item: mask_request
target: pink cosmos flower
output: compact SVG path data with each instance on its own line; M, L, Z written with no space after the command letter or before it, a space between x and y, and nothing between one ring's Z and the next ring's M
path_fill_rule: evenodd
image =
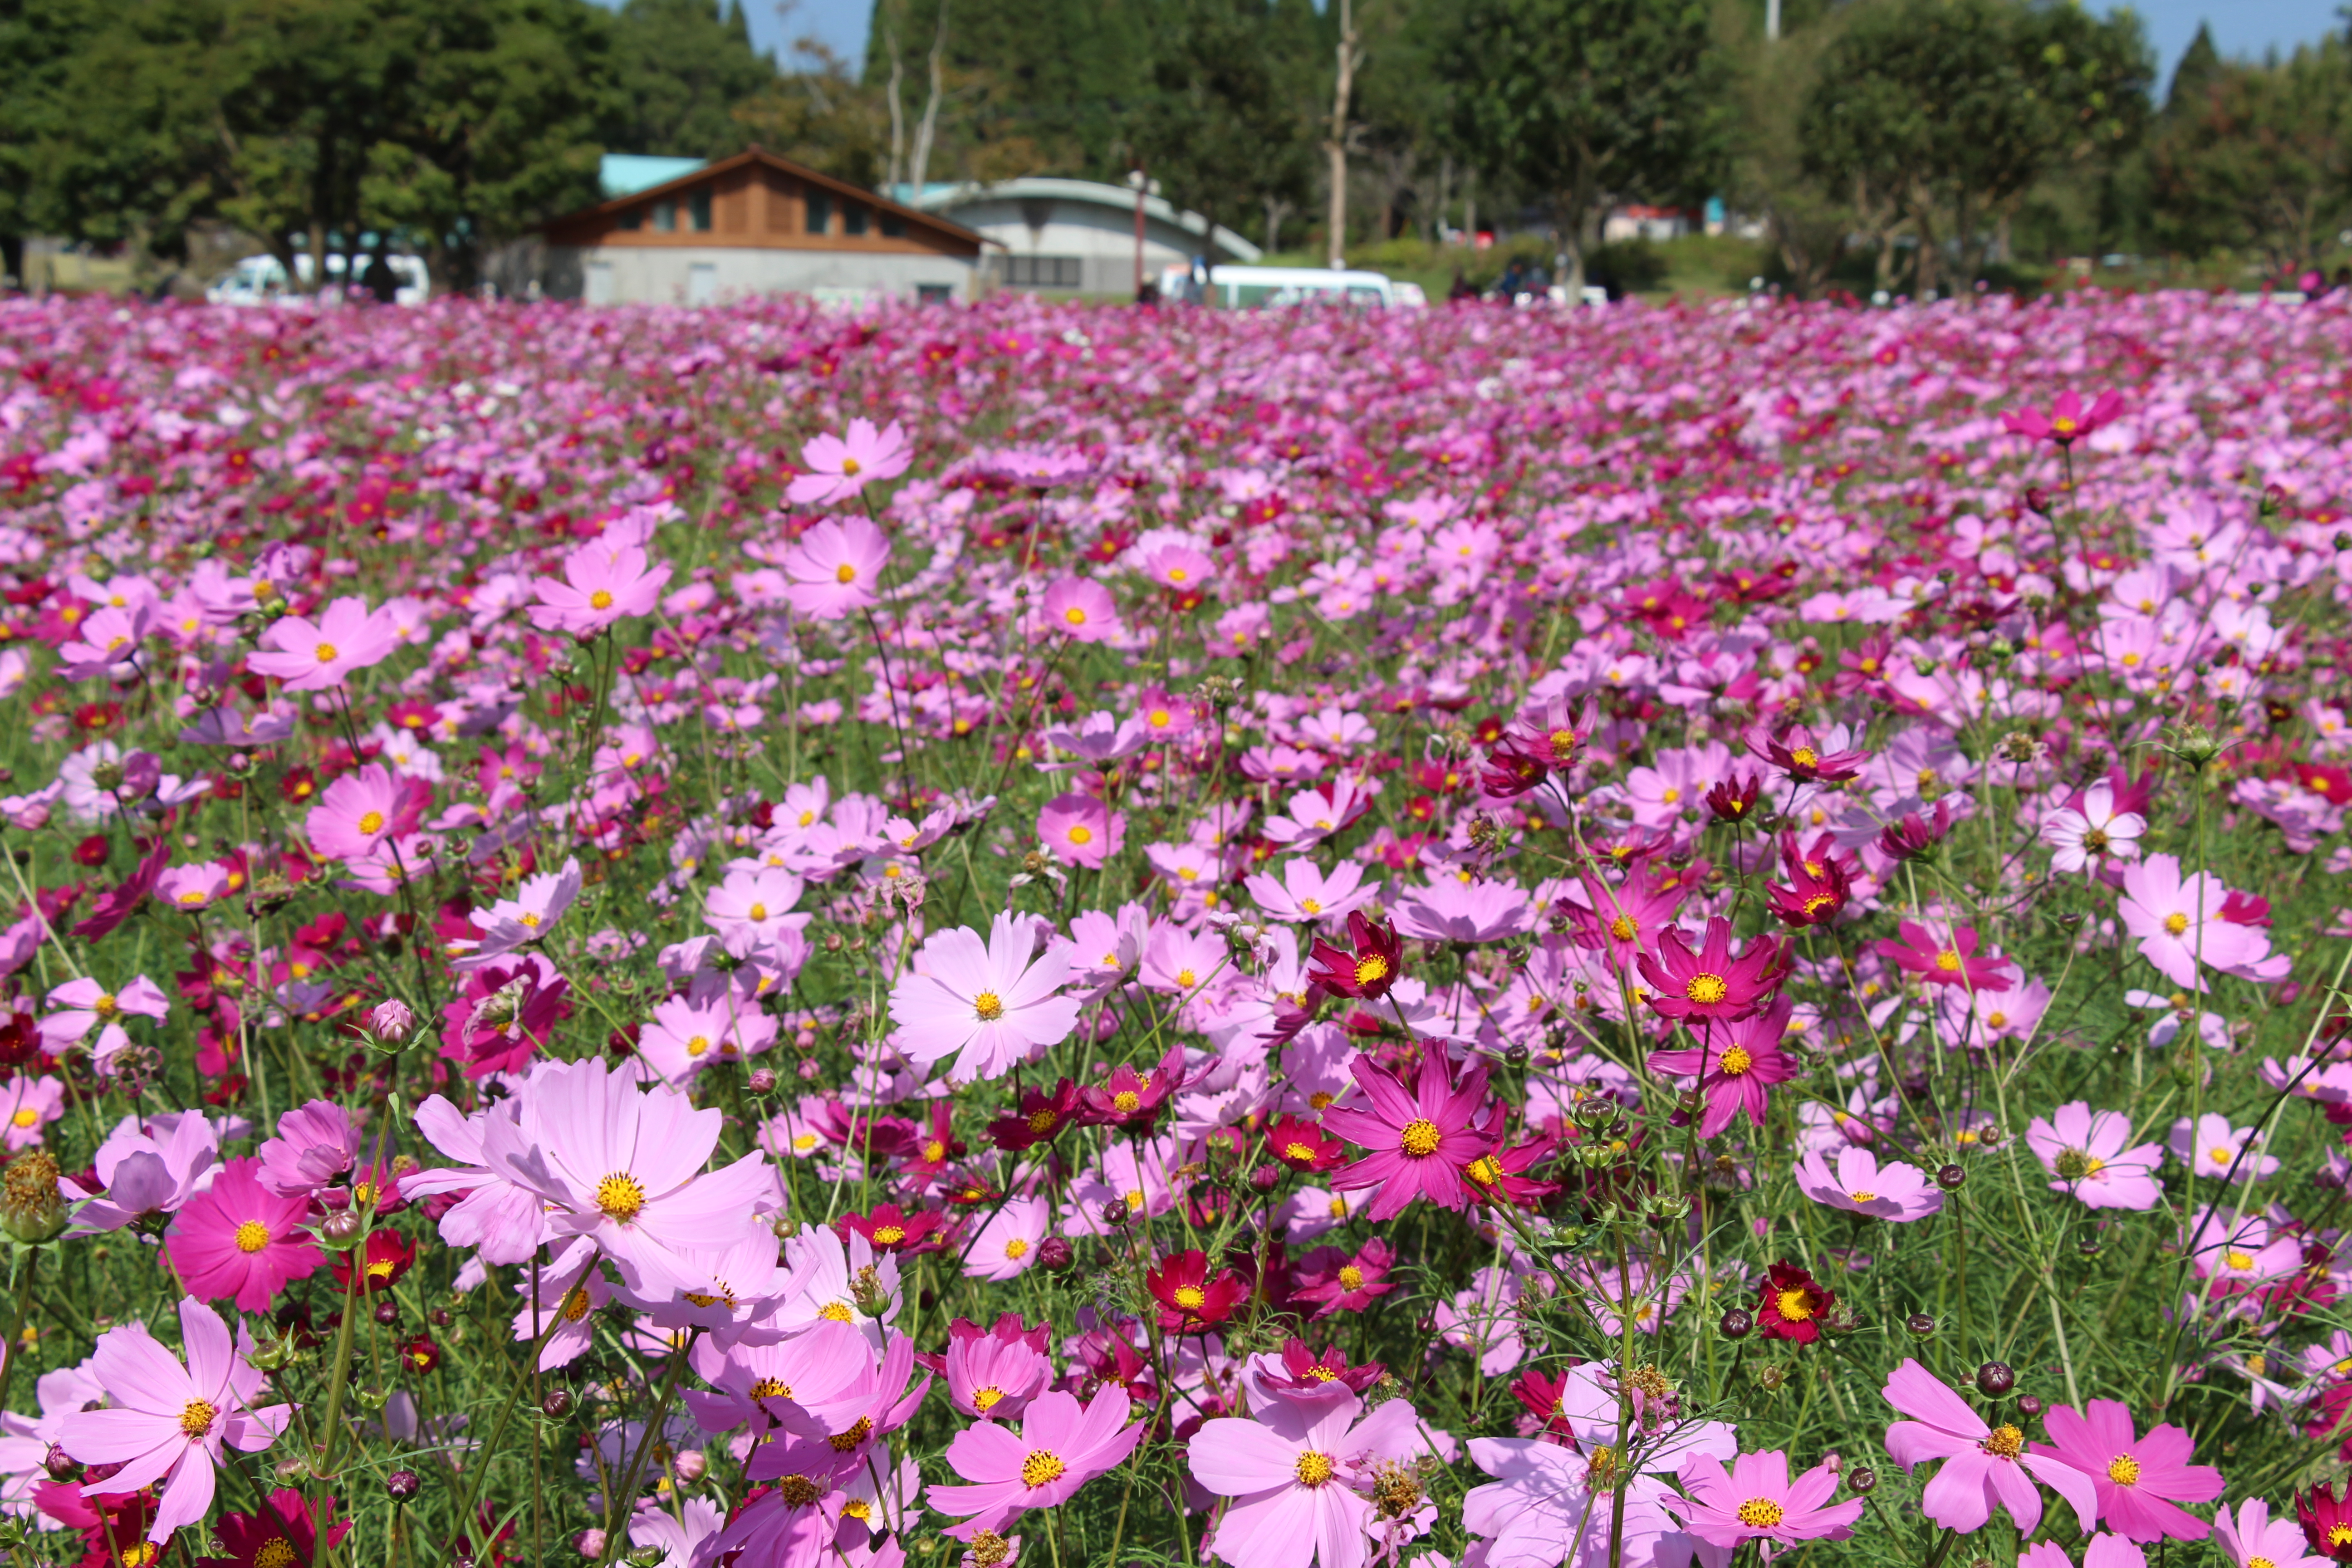
M1931 984L1963 986L1972 992L2004 992L2011 986L2007 962L1995 954L1977 955L1979 935L1972 927L1949 928L1940 936L1917 921L1905 921L1897 926L1901 940L1883 939L1874 944L1875 952Z
M480 966L527 945L544 940L579 896L584 880L576 857L568 857L561 870L524 879L513 897L498 900L488 909L473 910L468 919L481 935L477 939L456 938L446 945L453 957L452 967L461 971Z
M1465 1167L1487 1154L1492 1141L1472 1127L1486 1094L1486 1069L1483 1063L1473 1067L1455 1088L1446 1050L1441 1043L1426 1041L1415 1087L1409 1089L1400 1079L1360 1054L1349 1064L1354 1079L1370 1103L1369 1109L1333 1105L1322 1113L1325 1129L1370 1152L1334 1175L1330 1184L1336 1191L1373 1190L1367 1217L1377 1223L1394 1217L1420 1196L1456 1212L1465 1208L1476 1194L1464 1176Z
M530 607L530 619L541 629L579 636L603 631L624 618L651 614L672 571L667 563L649 564L646 551L638 543L613 543L599 540L587 542L569 553L562 564L563 580L538 579L530 585L541 603Z
M469 1119L437 1093L421 1103L415 1113L418 1130L439 1152L457 1164L409 1172L400 1179L404 1194L419 1199L454 1194L459 1200L441 1215L438 1228L443 1241L457 1247L478 1247L482 1262L498 1265L528 1262L548 1236L543 1204L536 1193L490 1166L483 1130L492 1118L514 1122L521 1105L512 1098L491 1101Z
M966 1277L999 1281L1013 1279L1035 1265L1051 1223L1051 1203L1044 1196L1015 1196L1008 1198L972 1237L963 1252L962 1272Z
M1711 1455L1696 1454L1682 1473L1688 1498L1662 1500L1664 1505L1681 1517L1689 1533L1717 1548L1736 1548L1750 1541L1759 1541L1764 1553L1811 1540L1845 1540L1866 1505L1859 1498L1842 1503L1830 1503L1838 1488L1838 1476L1822 1465L1790 1481L1785 1451L1739 1454L1729 1469Z
M1705 1139L1718 1135L1743 1111L1754 1126L1763 1127L1769 1089L1795 1076L1799 1067L1781 1046L1793 1008L1793 999L1781 993L1761 1011L1730 1024L1707 1026L1702 1047L1653 1052L1648 1064L1652 1071L1672 1077L1697 1077L1703 1102L1698 1132Z
M1027 917L1000 911L985 942L969 927L937 932L923 944L919 971L902 979L892 992L890 1006L897 1031L892 1037L901 1053L920 1066L960 1052L950 1072L962 1082L983 1081L1003 1076L1019 1062L1067 1038L1078 1022L1079 1003L1059 990L1068 976L1068 951L1056 947L1032 960L1032 923Z
M120 1019L134 1016L160 1021L169 1016L169 1001L161 989L142 974L118 988L111 989L96 978L86 977L68 982L49 991L46 1001L54 1011L42 1017L37 1026L45 1049L54 1055L97 1034L101 1038L93 1044L93 1054L104 1058L128 1041L120 1027ZM110 1045L103 1037L110 1032L120 1039Z
M2147 1568L2146 1555L2138 1546L2114 1534L2103 1532L2092 1537L2084 1551L2083 1568ZM2055 1542L2042 1541L2031 1545L2018 1554L2019 1568L2074 1568L2065 1550Z
M1253 1411L1253 1419L1223 1417L1207 1421L1188 1443L1188 1463L1193 1479L1212 1492L1232 1500L1209 1548L1216 1558L1237 1568L1363 1568L1373 1550L1367 1533L1376 1516L1370 1494L1381 1467L1407 1465L1423 1452L1418 1414L1408 1399L1393 1399L1365 1415L1360 1399L1336 1381L1311 1394L1280 1394Z
M288 1404L255 1407L267 1380L237 1352L229 1330L217 1312L191 1296L178 1304L186 1363L183 1364L138 1322L108 1331L98 1338L90 1366L113 1407L74 1412L62 1422L58 1443L78 1463L117 1467L106 1484L111 1493L129 1493L158 1481L164 1482L147 1539L161 1543L175 1529L202 1523L215 1497L215 1468L224 1460L224 1446L251 1454L268 1449L292 1414Z
M1313 1317L1318 1320L1341 1310L1363 1311L1379 1298L1395 1289L1398 1282L1388 1278L1396 1258L1386 1243L1374 1237L1352 1257L1339 1248L1321 1248L1301 1260L1291 1300L1318 1304Z
M386 842L415 831L430 795L429 786L419 781L398 779L382 763L373 763L334 779L305 816L304 828L313 851L323 858L349 861L363 860Z
M1070 1500L1088 1482L1122 1464L1142 1436L1148 1423L1128 1424L1131 1402L1123 1385L1109 1384L1083 1407L1073 1395L1057 1389L1041 1394L1029 1405L1018 1435L1006 1425L985 1421L961 1431L946 1448L947 1461L969 1485L933 1483L926 1493L929 1506L944 1514L971 1516L946 1532L967 1542L982 1529L1001 1532L1026 1509L1056 1507Z
M2032 1444L2032 1453L2056 1458L2086 1474L2096 1489L2099 1515L2111 1530L2131 1541L2147 1544L2165 1537L2189 1542L2205 1538L2211 1527L2176 1506L2181 1502L2205 1502L2221 1495L2225 1485L2218 1468L2189 1464L2194 1445L2188 1432L2170 1424L2155 1426L2143 1437L2136 1436L2129 1406L2115 1400L2093 1400L2084 1414L2068 1406L2053 1406L2045 1413L2044 1425L2053 1442Z
M1244 886L1262 911L1275 921L1310 922L1334 921L1369 902L1380 890L1379 883L1366 884L1360 865L1344 860L1327 875L1304 855L1285 858L1279 879L1268 874L1254 874L1244 879Z
M1796 1163L1796 1179L1800 1190L1818 1203L1877 1218L1906 1223L1925 1218L1940 1211L1944 1195L1918 1167L1898 1161L1881 1166L1869 1149L1849 1142L1836 1152L1834 1169L1821 1150L1810 1151Z
M2142 815L2118 808L2114 786L2103 779L2084 791L2080 807L2061 806L2052 811L2042 821L2039 837L2053 847L2052 870L2069 874L2092 868L2109 858L2135 858L2147 825Z
M151 895L168 907L191 912L207 908L228 895L232 889L229 869L218 862L209 861L165 868L158 875Z
M1045 593L1041 609L1043 636L1061 635L1081 643L1098 643L1121 630L1117 603L1109 592L1098 583L1067 575L1054 582Z
M1124 815L1111 812L1102 800L1078 792L1054 796L1039 812L1037 836L1056 857L1075 866L1097 870L1123 847Z
M891 546L880 529L867 518L853 517L844 520L824 519L811 526L784 555L783 569L788 579L787 598L793 610L816 621L832 621L863 610L877 602L881 574L891 554Z
M2124 402L2119 393L2112 388L2100 394L2094 404L2086 409L2080 395L2071 389L2059 394L2046 416L2037 409L2023 407L2002 415L2003 429L2036 440L2048 440L2063 447L2092 433L2121 416Z
M1653 989L1644 1000L1661 1016L1687 1024L1730 1022L1748 1016L1763 1006L1785 973L1789 955L1776 940L1764 936L1750 937L1736 958L1731 952L1731 927L1724 918L1710 918L1697 950L1693 948L1685 933L1676 927L1659 931L1655 955L1643 954L1638 960L1638 970Z
M946 1378L950 1403L964 1415L984 1421L1015 1420L1054 1379L1053 1362L1047 1352L1051 1326L1044 1323L1031 1331L1017 1313L1007 1312L987 1331L967 1319L958 1318L950 1326L948 1349L942 1356L917 1358Z
M705 900L705 918L731 955L742 960L808 923L810 916L793 910L805 889L803 879L774 867L757 869L731 869Z
M2254 1568L2258 1563L2271 1568L2328 1568L2331 1559L2310 1552L2301 1524L2293 1516L2272 1519L2269 1502L2257 1499L2242 1501L2234 1510L2225 1506L2217 1510L2213 1522L2214 1532L2233 1568Z
M1995 1506L2007 1508L2021 1534L2032 1535L2041 1520L2044 1505L2033 1480L2042 1479L2074 1507L2083 1531L2089 1531L2097 1518L2097 1497L2086 1475L2059 1459L2024 1451L2023 1435L2015 1424L1991 1427L1965 1400L1914 1360L1906 1358L1889 1378L1882 1393L1888 1403L1908 1418L1888 1427L1885 1442L1889 1455L1906 1470L1934 1458L1946 1462L1923 1492L1922 1506L1936 1524L1969 1534L1985 1526Z
M247 662L258 674L278 679L291 691L320 690L339 687L350 674L370 668L388 658L399 644L394 621L380 611L371 612L364 600L354 596L334 599L317 622L292 615L274 622L259 637L260 648Z
M2089 1207L2142 1210L2154 1206L2163 1195L2155 1175L2163 1157L2163 1147L2153 1142L2132 1146L2130 1120L2120 1111L2093 1111L2085 1101L2074 1101L2060 1108L2050 1119L2034 1118L2027 1131L2027 1144L2052 1174L2051 1190L2070 1193Z
M803 447L803 462L810 471L795 478L787 489L787 500L794 506L823 505L857 496L867 484L893 479L905 472L912 461L912 448L901 424L896 421L879 432L872 421L862 417L851 420L845 437L825 434L815 437Z
M2170 1152L2197 1175L2217 1180L2225 1178L2242 1182L2270 1176L2281 1167L2278 1158L2258 1152L2243 1152L2249 1144L2260 1144L2259 1128L2236 1129L2227 1116L2209 1112L2198 1117L2193 1128L2187 1117L2177 1121L2166 1143Z
M310 1198L351 1168L365 1151L362 1131L343 1109L329 1100L314 1100L280 1115L276 1136L258 1146L257 1173L262 1185L279 1196Z
M211 1300L232 1296L241 1311L266 1310L288 1282L307 1278L323 1264L323 1257L303 1226L310 1207L308 1195L283 1196L268 1189L259 1178L260 1161L253 1157L227 1161L206 1190L192 1197L178 1212L164 1241L168 1259L190 1292Z
M60 1188L69 1199L88 1197L76 1210L70 1234L81 1235L119 1229L146 1217L173 1213L207 1184L219 1163L220 1130L202 1114L189 1111L151 1118L144 1123L126 1117L100 1145L92 1161L102 1195L89 1196L68 1180Z
M45 1125L64 1116L64 1087L62 1079L51 1075L33 1076L22 1074L0 1088L0 1135L5 1135L5 1147L10 1152L42 1142Z
M1145 574L1156 582L1178 593L1188 593L1201 588L1216 576L1216 566L1213 559L1197 550L1182 544L1169 543L1154 549L1139 563Z
M672 1085L684 1086L704 1068L766 1051L774 1044L778 1031L777 1020L729 992L700 1005L685 996L674 996L661 1003L639 1034L638 1057L655 1073Z
M2139 942L2139 954L2181 988L2200 992L2207 986L2199 966L2265 984L2285 978L2292 963L2289 954L2272 954L2269 936L2260 925L2231 920L2231 900L2241 898L2209 872L2183 879L2177 857L2158 854L2125 871L2117 917L2127 931Z

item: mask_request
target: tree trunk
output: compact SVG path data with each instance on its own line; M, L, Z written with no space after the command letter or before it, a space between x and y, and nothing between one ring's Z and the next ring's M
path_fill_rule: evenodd
M1448 226L1453 168L1450 153L1441 155L1433 216L1428 226L1427 242L1433 245L1440 244Z
M1340 0L1340 37L1337 48L1337 71L1329 132L1326 144L1329 189L1327 222L1327 259L1333 270L1345 269L1347 201L1347 152L1349 104L1354 69L1361 62L1352 19L1352 0Z
M1264 198L1265 216L1264 246L1266 252L1273 253L1279 250L1279 234L1282 224L1292 210L1292 204L1284 199L1269 195Z
M903 60L895 28L887 28L885 37L890 54L890 72L888 93L891 136L887 188L893 199L898 199L906 173L906 127L902 95Z
M920 201L928 175L929 161L934 143L938 118L943 97L943 59L948 24L947 0L941 0L935 39L929 59L929 95L924 114L917 132L909 177L914 203Z
M1466 241L1475 250L1477 232L1476 216L1476 172L1474 167L1466 175L1465 198L1465 222L1463 227Z

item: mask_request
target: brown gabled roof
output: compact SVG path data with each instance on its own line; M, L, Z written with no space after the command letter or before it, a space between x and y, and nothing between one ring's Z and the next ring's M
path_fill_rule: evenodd
M767 152L755 143L735 155L712 162L668 181L564 214L539 225L542 232L589 217L618 214L641 203L686 191L695 184L750 164L762 164L804 183L898 215L911 224L982 247L990 243L983 236L952 221L890 199L867 189Z

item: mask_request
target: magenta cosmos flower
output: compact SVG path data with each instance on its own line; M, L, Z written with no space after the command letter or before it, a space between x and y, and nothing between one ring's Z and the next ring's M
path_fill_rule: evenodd
M1761 1542L1763 1552L1811 1540L1846 1540L1865 1505L1861 1498L1830 1505L1838 1485L1836 1474L1822 1465L1790 1481L1785 1451L1738 1454L1729 1470L1711 1454L1695 1454L1682 1473L1687 1498L1662 1498L1663 1504L1681 1516L1689 1533L1714 1546L1734 1549L1750 1541Z
M1869 1150L1850 1142L1838 1151L1833 1165L1820 1150L1810 1151L1796 1164L1796 1181L1801 1191L1818 1203L1881 1219L1908 1223L1939 1213L1944 1196L1919 1168L1899 1161L1881 1166Z
M672 572L667 563L649 565L646 551L635 543L615 545L594 540L568 554L562 565L563 580L539 579L531 586L541 603L530 609L530 619L539 628L577 636L604 630L623 618L650 614Z
M2269 935L2261 926L2231 919L2242 901L2216 877L2204 872L2183 879L2177 857L2156 855L2125 871L2116 918L2137 942L2139 954L2179 987L2197 992L2207 988L2200 967L2265 984L2284 978L2292 965L2288 954L2272 954Z
M1638 961L1639 971L1654 990L1643 997L1659 1015L1685 1023L1724 1023L1744 1018L1758 1011L1769 998L1783 973L1785 955L1780 943L1765 935L1749 939L1740 955L1732 954L1729 921L1718 917L1710 919L1696 950L1679 928L1660 931L1655 957L1644 953Z
M349 675L383 661L399 644L393 618L380 612L371 612L362 598L344 597L334 600L317 621L290 615L273 623L259 637L260 649L248 658L248 666L257 673L280 679L288 691L322 690L340 686Z
M2087 409L2079 394L2070 389L2058 394L2048 415L2028 406L2003 415L2002 420L2004 430L2035 440L2049 440L2063 448L2116 419L2123 410L2122 395L2113 388L2102 393Z
M892 550L881 530L868 519L854 516L845 521L823 520L809 528L786 553L782 566L789 581L786 596L793 610L814 620L832 621L864 609L877 602L881 574Z
M946 1460L969 1485L933 1483L926 1494L930 1506L942 1513L971 1516L946 1532L968 1542L980 1530L1001 1531L1024 1510L1060 1506L1091 1480L1122 1464L1144 1434L1147 1423L1127 1423L1131 1403L1123 1385L1107 1384L1087 1406L1061 1389L1043 1393L1028 1407L1017 1435L1006 1425L985 1421L961 1431L947 1447Z
M984 1081L1000 1077L1024 1059L1067 1038L1077 1023L1080 1003L1060 992L1069 970L1067 952L1056 948L1033 959L1032 922L1025 917L1000 911L985 942L969 927L937 932L923 944L920 971L901 980L891 994L896 1046L910 1061L925 1065L959 1052L952 1072L962 1082Z
M176 1215L166 1239L167 1258L191 1294L209 1300L233 1297L240 1311L264 1310L289 1281L307 1278L320 1267L322 1256L302 1226L310 1207L307 1193L280 1195L263 1184L260 1160L249 1157L228 1161L205 1191L190 1199Z
M2233 1568L2255 1568L2256 1563L2270 1568L2328 1568L2329 1558L2310 1552L2302 1525L2293 1517L2272 1519L2269 1502L2259 1499L2241 1502L2234 1510L2227 1507L2217 1510L2213 1531Z
M385 842L415 830L429 795L429 788L417 782L398 779L382 763L373 763L334 779L306 815L304 825L312 852L325 858L354 862L370 857Z
M1717 1137L1742 1111L1757 1128L1763 1126L1769 1088L1794 1077L1798 1065L1780 1047L1793 1006L1793 1001L1783 994L1762 1010L1737 1022L1708 1029L1702 1047L1654 1052L1648 1064L1652 1071L1672 1077L1698 1077L1703 1103L1698 1129L1702 1138Z
M1907 1471L1927 1460L1944 1459L1943 1468L1924 1489L1921 1506L1935 1523L1967 1534L1984 1527L1995 1507L2006 1507L2022 1535L2032 1535L2041 1520L2044 1505L2033 1480L2042 1479L2074 1508L2082 1530L2088 1533L2097 1520L2097 1496L2087 1476L2061 1459L2026 1452L2022 1432L2012 1423L1992 1428L1958 1394L1908 1357L1890 1376L1882 1393L1889 1404L1909 1419L1891 1424L1885 1437L1888 1454Z
M1042 632L1045 635L1061 635L1081 643L1097 643L1118 633L1120 626L1117 605L1109 592L1099 584L1070 575L1057 580L1047 588L1042 602Z
M2155 1426L2145 1437L2136 1436L2130 1408L2120 1401L2093 1400L2084 1414L2068 1406L2053 1406L2044 1415L2044 1426L2054 1442L2032 1444L2032 1452L2064 1462L2086 1475L2095 1489L2100 1517L2114 1532L2144 1544L2166 1537L2186 1541L2202 1540L2211 1528L2176 1505L2180 1502L2205 1502L2220 1496L2225 1485L2218 1468L2189 1464L2194 1444L2187 1431L2170 1425Z
M1949 928L1941 938L1919 922L1906 921L1898 925L1899 939L1884 939L1874 944L1878 954L1930 984L1962 985L1973 992L2000 992L2010 990L2011 983L2005 971L2008 962L1994 954L1978 955L1979 934L1971 927Z
M803 461L809 471L793 479L786 497L795 506L820 505L856 497L867 484L897 478L911 465L911 447L901 424L896 421L879 432L869 418L852 419L845 436L819 435L803 447Z
M2129 1119L2120 1111L2093 1111L2085 1101L2074 1101L2060 1108L2051 1119L2034 1118L2026 1133L2029 1147L2053 1176L2051 1190L2070 1193L2089 1207L2144 1210L2155 1205L2163 1194L2155 1174L2165 1154L2162 1145L2151 1142L2132 1146Z
M115 1407L78 1411L64 1417L58 1440L67 1454L80 1464L119 1466L106 1483L110 1492L129 1493L160 1480L164 1483L148 1539L160 1543L175 1529L198 1524L206 1517L215 1495L215 1469L227 1446L250 1454L269 1448L292 1413L285 1404L254 1408L267 1380L237 1353L230 1331L215 1310L190 1297L178 1305L186 1363L176 1359L139 1323L109 1330L97 1340L90 1369Z
M1217 1527L1211 1549L1216 1558L1238 1568L1362 1568L1371 1554L1366 1531L1373 1517L1372 1489L1379 1467L1409 1464L1421 1451L1418 1414L1408 1400L1393 1399L1364 1415L1361 1400L1336 1381L1314 1392L1274 1397L1246 1420L1228 1417L1206 1421L1187 1446L1193 1480L1213 1493L1234 1500Z
M1370 1103L1369 1110L1332 1105L1323 1112L1324 1127L1370 1152L1333 1176L1331 1185L1337 1191L1375 1190L1366 1213L1375 1224L1393 1217L1423 1195L1440 1206L1458 1211L1467 1206L1475 1193L1464 1175L1466 1167L1487 1153L1491 1141L1473 1130L1475 1113L1486 1098L1486 1074L1484 1064L1472 1068L1456 1089L1444 1045L1426 1041L1414 1089L1360 1053L1349 1066L1356 1082Z

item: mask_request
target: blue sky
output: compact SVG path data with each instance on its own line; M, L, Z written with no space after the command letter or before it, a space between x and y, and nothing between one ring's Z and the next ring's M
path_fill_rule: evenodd
M2287 51L2296 43L2312 40L2337 26L2336 8L2340 0L2140 0L2137 6L2159 57L2158 92L2169 79L2172 68L2193 37L2200 19L2210 22L2222 53L2259 58L2269 47ZM782 10L771 0L745 0L754 40L782 57L792 39L812 33L854 61L863 53L872 0L805 0Z

